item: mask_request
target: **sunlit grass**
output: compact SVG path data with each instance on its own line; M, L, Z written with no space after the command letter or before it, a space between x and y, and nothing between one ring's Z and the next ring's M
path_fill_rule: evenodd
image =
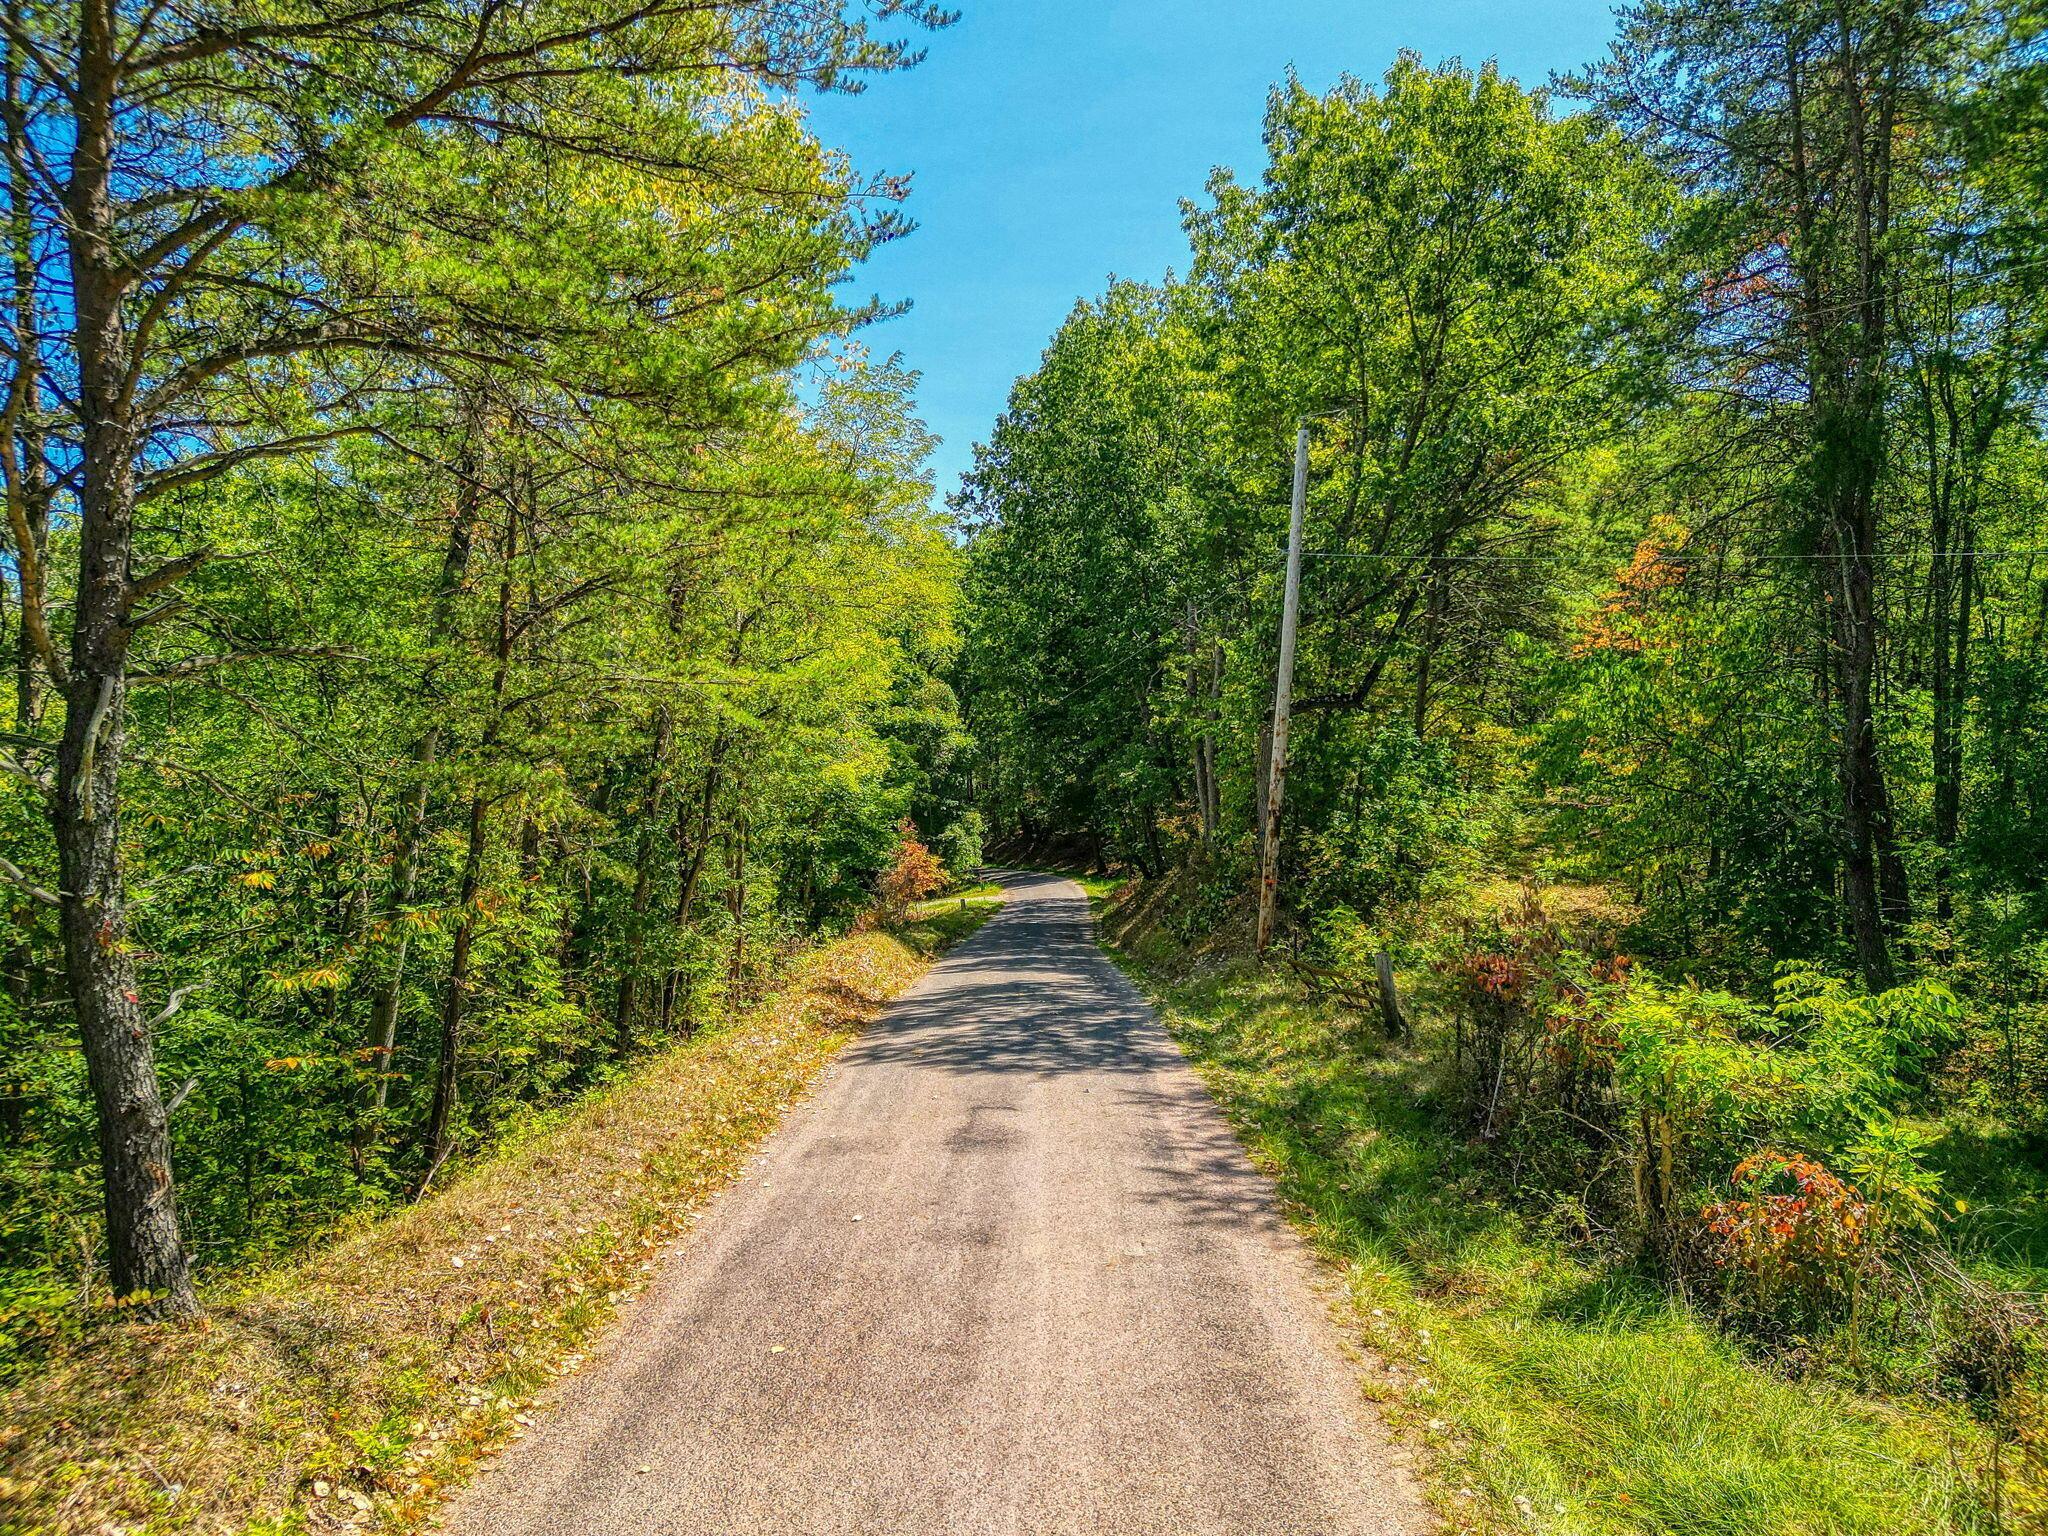
M1981 1280L2001 1288L2038 1293L2048 1292L2048 1180L2038 1139L1987 1117L1958 1112L1939 1120L1919 1121L1917 1128L1932 1137L1928 1162L1939 1172L1947 1196L1964 1199L1964 1208L1952 1214L1947 1223L1948 1240L1965 1266Z
M984 884L952 892L910 906L908 923L899 932L912 929L929 930L932 941L940 944L951 943L971 932L1003 905L1000 886Z
M1602 1263L1497 1196L1488 1167L1441 1127L1421 1055L1389 1048L1339 1010L1309 1001L1281 978L1240 961L1178 978L1156 961L1136 969L1257 1159L1272 1171L1306 1236L1342 1271L1347 1310L1376 1357L1367 1367L1368 1391L1433 1450L1432 1488L1455 1528L1540 1531L1559 1536L1910 1536L1986 1530L1972 1492L1984 1436L1961 1415L1891 1404L1771 1375L1649 1277L1614 1257Z
M999 905L1002 895L1002 887L996 883L984 881L973 881L950 890L944 896L935 898L935 902L957 902L962 899L973 901L995 900Z

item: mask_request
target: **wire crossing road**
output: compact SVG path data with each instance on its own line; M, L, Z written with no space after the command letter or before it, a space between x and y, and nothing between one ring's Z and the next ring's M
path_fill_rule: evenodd
M1006 875L1006 907L885 1013L766 1144L749 1177L722 1196L627 1318L608 1357L564 1386L559 1402L457 1502L448 1522L459 1536L853 1536L1123 1536L1365 1536L1430 1528L1342 1354L1272 1195L1146 1002L1094 946L1086 897L1071 881Z

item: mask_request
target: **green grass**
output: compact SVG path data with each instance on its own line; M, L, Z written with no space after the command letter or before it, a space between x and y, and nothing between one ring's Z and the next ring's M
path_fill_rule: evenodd
M1129 962L1258 1160L1272 1172L1306 1237L1341 1271L1346 1305L1371 1353L1366 1384L1391 1419L1430 1447L1432 1492L1455 1529L1536 1531L1561 1536L1883 1536L1988 1531L1973 1491L1986 1437L1960 1414L1886 1403L1768 1373L1647 1276L1589 1260L1587 1251L1496 1196L1487 1166L1441 1127L1421 1056L1384 1046L1337 1009L1308 1001L1291 983L1241 960L1179 975L1156 945L1140 945L1147 962Z
M1923 1121L1917 1127L1933 1137L1928 1163L1940 1173L1945 1195L1964 1200L1966 1208L1949 1223L1948 1238L1965 1268L1984 1283L2014 1291L2048 1292L2048 1177L2039 1140L1983 1116L1957 1112L1938 1121Z
M992 882L981 881L968 883L949 890L945 895L933 900L956 902L964 898L970 901L981 901L993 899L999 904L1002 896L1002 886Z
M932 953L948 948L975 931L1001 908L1000 888L991 886L954 893L914 905L906 922L892 930L922 953Z

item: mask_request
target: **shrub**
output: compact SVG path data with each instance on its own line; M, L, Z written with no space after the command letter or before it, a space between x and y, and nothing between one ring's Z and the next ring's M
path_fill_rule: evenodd
M1813 1158L1768 1147L1740 1161L1730 1178L1737 1197L1705 1207L1701 1216L1712 1240L1714 1259L1723 1272L1739 1278L1758 1312L1774 1312L1787 1297L1796 1298L1811 1316L1837 1297L1850 1296L1863 1260L1870 1219L1868 1206L1850 1187Z
M1953 1036L1956 1003L1939 982L1917 981L1872 997L1806 967L1789 967L1778 977L1774 1006L1765 1010L1724 992L1665 985L1643 972L1620 995L1610 1020L1617 1042L1616 1080L1634 1121L1637 1206L1645 1237L1669 1258L1696 1204L1690 1193L1713 1179L1710 1169L1740 1163L1761 1145L1793 1144L1815 1156L1855 1150L1890 1169L1885 1198L1905 1202L1928 1190L1909 1142L1890 1131L1892 1112L1911 1090L1937 1045Z
M911 905L942 890L947 882L946 874L937 857L920 841L915 824L906 817L900 824L898 844L891 862L878 879L876 890L878 914L885 924L899 924L907 917Z
M1599 1130L1608 1112L1601 1101L1611 1097L1612 1042L1606 1039L1607 994L1626 974L1628 962L1620 957L1597 962L1575 944L1532 885L1524 885L1515 903L1496 917L1466 925L1455 947L1432 966L1450 1003L1454 1020L1453 1067L1461 1083L1468 1125L1483 1140L1495 1140L1517 1125L1534 1105Z

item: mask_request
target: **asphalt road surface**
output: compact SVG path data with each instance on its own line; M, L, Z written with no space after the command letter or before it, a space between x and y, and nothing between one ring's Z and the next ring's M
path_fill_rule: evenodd
M1429 1530L1420 1502L1369 1407L1272 1195L1148 1005L1093 944L1087 898L1071 881L1007 875L1005 909L950 954L846 1052L670 1260L601 1360L567 1382L531 1432L486 1469L449 1515L457 1536L1113 1536L1361 1536Z

